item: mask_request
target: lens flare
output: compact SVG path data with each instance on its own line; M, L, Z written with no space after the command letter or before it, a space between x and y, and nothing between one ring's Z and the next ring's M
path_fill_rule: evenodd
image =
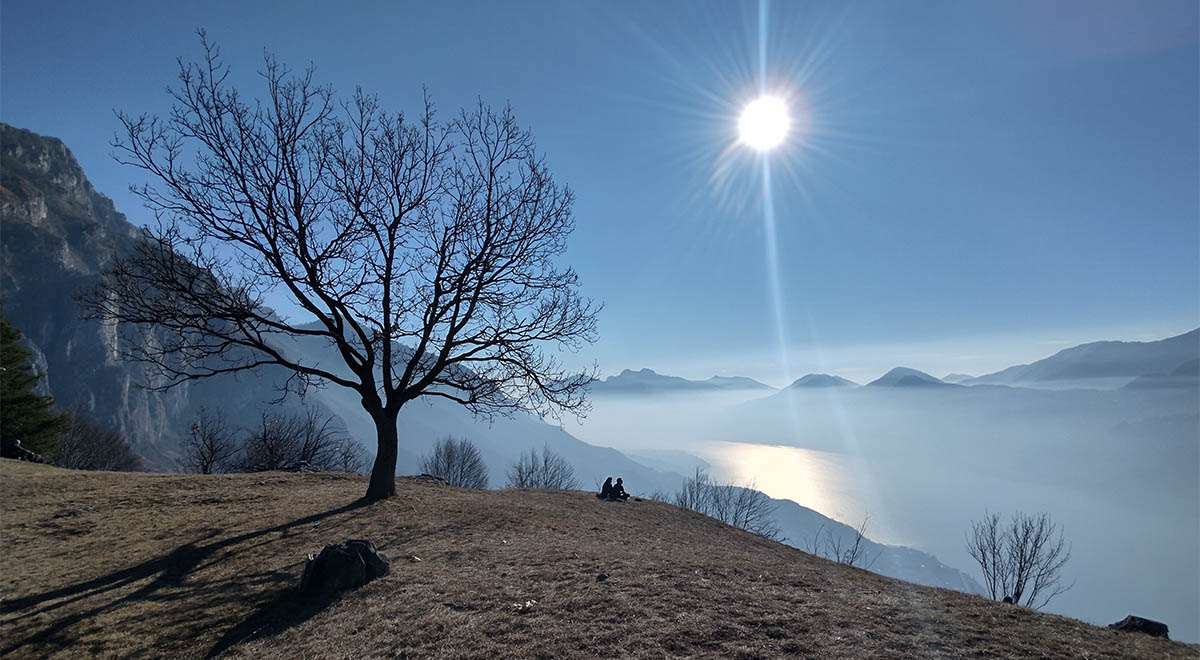
M780 97L764 95L750 102L743 111L739 119L738 126L740 138L743 143L758 151L767 151L781 144L787 135L791 125L791 121L786 103Z

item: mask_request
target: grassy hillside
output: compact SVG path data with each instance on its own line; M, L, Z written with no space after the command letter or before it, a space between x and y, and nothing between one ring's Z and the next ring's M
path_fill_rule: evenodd
M948 591L920 587L841 566L728 527L711 519L658 502L601 503L587 493L558 491L467 491L413 479L399 480L399 498L367 507L355 505L366 477L270 473L258 475L192 476L77 472L0 460L0 532L5 550L0 565L0 656L339 657L541 658L610 656L748 658L782 657L1197 658L1200 647L1122 633ZM294 589L305 555L350 538L369 538L393 559L391 574L339 599L301 600ZM520 612L512 606L537 601Z

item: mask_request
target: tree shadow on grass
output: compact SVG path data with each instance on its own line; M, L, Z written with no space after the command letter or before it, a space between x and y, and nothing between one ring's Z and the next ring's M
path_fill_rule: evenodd
M231 647L243 642L273 636L291 627L302 623L323 610L339 598L339 594L324 594L308 596L300 593L296 588L289 587L281 590L272 598L239 624L229 629L206 653L205 658L215 658Z
M365 506L365 500L357 500L346 505L262 529L211 542L203 543L218 535L221 530L211 529L194 541L182 545L167 554L109 574L73 585L23 597L3 600L0 610L5 614L17 614L8 618L12 622L39 616L76 602L93 598L149 578L149 583L126 596L53 620L39 630L0 649L0 656L6 656L30 645L45 645L66 648L73 641L66 634L69 627L130 601L145 600L149 601L160 600L163 588L182 586L187 577L219 551L270 534L313 523ZM310 600L300 603L295 592L288 588L269 604L227 634L217 646L229 639L236 640L219 649L224 650L238 639L234 631L247 630L242 639L269 625L289 626L323 609L330 601ZM243 552L260 544L254 543L236 552ZM268 576L278 576L278 572L267 572Z

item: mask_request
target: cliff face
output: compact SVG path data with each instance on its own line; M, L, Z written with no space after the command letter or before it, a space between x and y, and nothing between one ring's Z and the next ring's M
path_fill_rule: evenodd
M119 332L141 341L153 341L152 331L83 320L73 296L96 285L101 271L115 258L131 250L141 231L126 220L109 199L96 192L66 146L60 141L0 123L0 289L5 317L28 339L36 368L48 377L43 386L63 408L77 408L107 426L121 430L154 469L168 470L175 466L187 426L201 404L220 411L239 423L250 423L276 394L266 376L241 378L231 387L233 379L188 383L162 394L138 387L146 381L141 366L121 360L114 344Z

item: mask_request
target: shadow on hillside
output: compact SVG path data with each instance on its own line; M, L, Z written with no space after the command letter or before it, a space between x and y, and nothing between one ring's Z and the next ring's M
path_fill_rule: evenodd
M227 631L206 654L204 658L215 658L231 647L242 642L269 637L301 623L320 612L338 598L339 594L333 594L309 597L302 596L294 589L290 587L280 590L276 596L258 608L255 612L240 623Z
M66 631L72 626L130 601L160 601L175 600L180 596L160 593L164 588L182 586L190 574L207 561L214 562L222 560L237 552L244 552L262 543L255 543L231 552L232 546L270 534L313 523L365 506L365 501L357 500L346 505L259 530L205 543L220 533L219 529L209 528L204 535L160 557L80 583L28 596L3 600L0 610L9 615L10 623L40 616L76 602L97 597L147 579L152 581L132 593L64 617L39 623L40 631L0 648L0 656L6 656L32 643L65 647L71 643ZM280 604L296 598L289 589L225 635L210 653L216 653L239 640L234 633L246 629L243 639L256 629L247 627L283 624L281 629L310 616L329 603L315 600L292 604ZM266 571L242 577L241 584L272 582L291 577L288 572ZM220 585L199 584L189 592L209 592L215 606L234 600L237 596L222 598ZM221 550L227 551L219 557L215 557ZM233 640L221 648L228 638Z

